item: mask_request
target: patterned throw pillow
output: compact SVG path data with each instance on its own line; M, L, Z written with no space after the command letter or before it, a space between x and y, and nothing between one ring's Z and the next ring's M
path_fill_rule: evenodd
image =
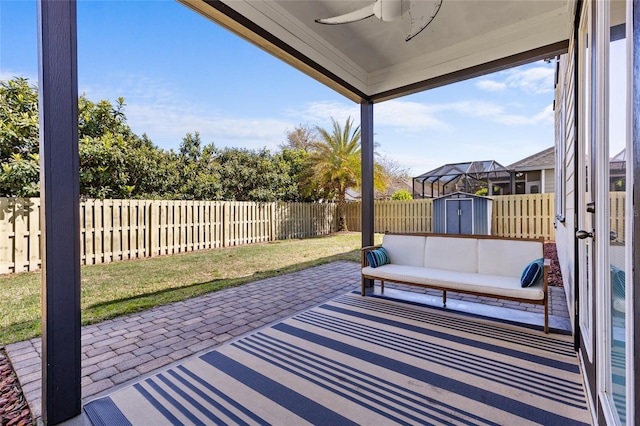
M535 260L526 266L521 276L521 285L523 288L532 286L542 278L544 269L543 265L544 261L541 257L540 259Z
M381 248L373 250L368 251L366 254L369 264L372 268L376 268L385 264L390 263L390 259L387 251L382 246Z

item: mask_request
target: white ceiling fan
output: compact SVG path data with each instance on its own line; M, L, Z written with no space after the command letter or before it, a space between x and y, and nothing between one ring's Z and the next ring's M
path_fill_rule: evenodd
M409 33L405 40L409 41L417 35L432 22L440 9L443 0L375 0L373 3L363 8L341 15L328 18L317 19L314 21L321 24L334 25L343 24L355 22L369 18L374 16L384 22L400 20L404 15L410 15L410 26Z

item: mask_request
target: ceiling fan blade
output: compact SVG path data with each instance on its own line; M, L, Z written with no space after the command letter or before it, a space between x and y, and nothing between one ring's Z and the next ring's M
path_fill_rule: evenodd
M327 18L320 19L316 19L315 22L323 24L331 25L335 25L348 23L355 22L374 16L373 7L373 2L372 4L358 10L338 16Z
M409 41L416 36L431 23L441 8L443 0L414 0L410 2L409 12L411 19L410 31L405 40Z

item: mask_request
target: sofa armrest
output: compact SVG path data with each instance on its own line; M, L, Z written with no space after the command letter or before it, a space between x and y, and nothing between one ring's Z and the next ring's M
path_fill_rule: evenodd
M361 267L364 267L369 266L369 262L368 262L366 254L368 251L380 248L383 245L373 245L375 246L371 246L363 247L361 250Z

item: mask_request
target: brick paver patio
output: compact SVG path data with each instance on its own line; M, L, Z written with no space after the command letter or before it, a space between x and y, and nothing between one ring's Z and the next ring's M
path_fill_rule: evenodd
M100 323L82 327L82 393L85 400L114 387L139 378L187 357L209 351L226 341L324 302L352 290L359 289L360 279L360 264L349 262L335 262L305 270L262 280ZM41 339L34 339L7 345L6 350L19 378L24 393L36 418L41 416ZM551 286L551 316L568 317L563 289ZM541 307L474 297L473 302L488 304L498 303L504 307L541 312ZM448 293L448 299L467 300L468 296L458 296L454 293ZM404 290L419 289L405 286Z

